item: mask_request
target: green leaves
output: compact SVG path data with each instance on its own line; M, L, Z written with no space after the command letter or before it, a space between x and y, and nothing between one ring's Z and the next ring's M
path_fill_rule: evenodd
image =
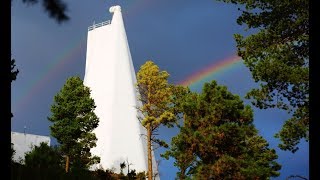
M62 152L66 155L70 156L71 161L79 161L82 167L87 167L90 165L99 161L99 157L91 157L90 149L96 146L96 135L92 132L98 125L99 121L98 117L94 114L95 105L94 100L90 96L90 89L84 86L82 80L78 77L72 77L67 80L65 84L58 94L54 98L54 102L51 108L52 115L47 119L53 123L50 127L51 135L56 138L60 145Z
M278 146L284 150L290 150L295 153L296 146L302 138L308 139L309 131L309 121L308 107L309 101L309 0L275 1L268 0L264 1L260 0L221 0L225 2L242 5L241 7L242 14L238 17L237 22L240 25L246 24L249 29L253 29L257 32L246 37L239 34L234 35L237 45L238 51L238 55L242 57L246 66L248 67L252 74L253 79L260 84L260 88L255 88L248 92L247 98L253 100L253 105L261 109L272 108L277 108L285 110L289 113L293 113L293 118L296 123L286 123L277 136L283 142ZM295 111L300 111L299 109L305 110L304 116L297 116ZM304 121L299 124L298 121Z
M253 112L250 106L244 106L243 102L238 95L234 95L229 92L225 86L219 86L214 80L210 83L206 83L201 94L194 93L185 91L184 95L181 96L182 89L178 87L179 91L175 91L177 109L183 114L184 125L180 127L180 133L172 139L170 150L161 155L166 158L173 157L175 160L175 165L179 170L177 176L181 179L186 179L189 177L197 179L267 179L278 176L279 165L274 160L278 158L274 150L268 148L268 143L259 135L253 124Z
M142 121L142 125L145 126L149 123L153 128L157 128L161 124L171 126L174 121L175 123L175 118L172 107L170 107L172 103L171 99L172 93L172 89L167 80L170 75L165 71L160 71L158 66L151 61L147 61L144 65L142 65L137 75L137 82L136 86L139 93L140 94L138 99L142 101L142 107L139 107L139 110L143 113L144 117Z
M152 152L151 154L152 145L156 144L160 147L168 147L168 145L163 141L154 137L157 135L155 133L161 125L172 127L176 120L175 111L172 99L173 97L173 86L168 84L167 78L168 80L169 74L165 71L160 71L158 66L151 61L147 61L146 63L141 66L139 71L137 74L137 82L136 86L139 94L138 99L142 102L141 106L136 108L142 113L141 120L141 124L146 128L147 132L147 136L148 164L148 179L152 179L153 175L152 164Z
M296 152L299 148L297 147L297 143L298 145L300 139L305 138L308 142L309 138L309 133L308 135L309 129L309 119L305 119L303 118L309 115L304 115L304 113L308 113L308 110L304 110L301 108L297 110L292 118L286 121L279 133L276 134L275 137L280 139L282 143L280 145L279 143L279 148L283 150L288 150L292 152L292 153Z
M46 143L42 142L39 146L34 146L32 150L25 155L25 165L28 167L48 168L53 169L61 169L62 171L62 165L61 167L62 161L62 157L57 147L51 147Z

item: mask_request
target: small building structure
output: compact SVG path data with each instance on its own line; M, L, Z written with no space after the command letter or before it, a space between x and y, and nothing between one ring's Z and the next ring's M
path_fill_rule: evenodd
M25 153L29 152L32 150L33 146L39 146L41 142L46 142L50 147L50 138L49 136L45 136L32 134L23 133L15 132L11 132L11 142L15 151L15 153L13 156L13 160L17 162L21 162L23 163L25 155Z

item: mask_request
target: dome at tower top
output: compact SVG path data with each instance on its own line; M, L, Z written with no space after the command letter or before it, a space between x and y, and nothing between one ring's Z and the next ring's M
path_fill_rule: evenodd
M112 13L116 12L117 11L121 12L121 7L118 5L114 6L112 6L109 8L109 12Z

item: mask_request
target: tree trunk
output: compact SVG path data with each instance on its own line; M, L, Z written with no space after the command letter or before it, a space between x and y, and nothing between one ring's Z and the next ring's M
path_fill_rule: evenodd
M68 173L69 167L69 156L67 154L66 159L66 164L65 169L66 173Z
M180 174L180 178L179 176L180 180L185 180L186 179L185 174L185 168L182 168Z
M152 170L152 155L151 151L152 153L151 148L151 127L150 122L147 126L147 139L148 143L147 141L148 145L147 143L148 153L148 180L152 180L153 173Z

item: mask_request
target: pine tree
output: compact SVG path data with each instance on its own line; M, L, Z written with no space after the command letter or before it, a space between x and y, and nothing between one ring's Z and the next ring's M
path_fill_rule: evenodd
M276 162L277 156L274 149L270 149L266 140L259 136L257 131L253 124L253 113L250 106L244 106L243 101L241 101L239 96L231 94L225 86L218 86L214 80L213 82L205 84L201 94L194 93L189 91L182 92L178 91L179 94L173 96L181 98L175 104L183 115L184 122L180 129L180 133L172 139L170 150L162 155L166 158L172 157L176 160L174 164L179 170L177 176L181 179L186 179L192 177L196 179L268 179L272 177L280 176L278 170L282 167Z
M293 153L298 150L297 144L304 138L307 142L309 138L309 0L297 0L283 1L259 0L220 0L228 3L239 4L241 13L237 20L238 25L247 25L248 29L258 32L245 37L239 34L235 35L238 51L238 55L242 57L246 66L248 67L252 74L253 79L260 84L260 88L254 88L247 94L247 98L252 100L253 105L261 109L272 108L287 110L293 117L287 120L280 131L275 136L281 140L280 148L284 150L289 150Z
M59 147L50 147L47 143L41 142L39 146L33 146L32 150L31 151L26 153L25 156L25 165L28 167L32 167L42 169L59 170L63 170L61 164L63 160L58 148Z
M61 151L66 156L66 172L69 172L69 166L75 168L87 168L91 165L99 162L100 158L96 156L92 157L90 151L91 148L96 146L96 136L92 131L98 126L99 120L94 112L95 106L94 100L90 96L90 89L83 85L83 81L78 77L72 77L67 80L65 84L58 94L54 98L54 102L51 108L52 115L47 119L53 123L50 127L51 135L56 138L60 145Z
M142 115L141 120L142 125L146 128L147 134L148 165L148 179L152 180L153 175L152 168L152 154L153 144L155 143L161 146L167 147L168 145L163 141L157 138L155 133L161 125L172 127L172 123L175 122L175 117L170 106L171 104L171 98L172 92L171 87L168 83L167 78L168 80L169 74L165 71L160 71L158 66L151 61L147 61L146 63L142 65L137 75L137 89L139 92L139 96L138 98L142 103L141 107L138 108Z

